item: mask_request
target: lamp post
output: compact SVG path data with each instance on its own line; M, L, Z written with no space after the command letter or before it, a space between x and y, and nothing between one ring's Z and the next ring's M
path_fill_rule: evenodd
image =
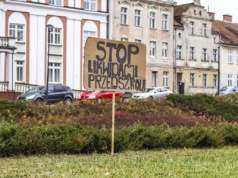
M49 65L50 51L50 34L53 30L54 26L50 24L46 25L46 26L48 29L48 53L47 68L47 74L46 89L46 102L48 105L48 90L49 76Z

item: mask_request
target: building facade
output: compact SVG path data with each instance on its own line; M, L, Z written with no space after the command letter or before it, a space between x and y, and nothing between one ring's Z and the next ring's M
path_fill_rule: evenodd
M232 16L228 15L223 15L223 20L214 20L212 24L212 26L213 30L220 34L221 39L219 44L220 48L220 88L224 87L225 86L229 86L238 85L238 23L233 23L232 20Z
M199 93L215 94L217 90L218 86L218 49L219 35L212 31L212 18L210 15L201 4L199 0L194 0L194 2L192 3L175 6L174 13L174 20L175 18L174 27L175 43L174 47L175 59L175 73L174 77L175 83L174 83L176 90L180 93L190 94Z
M83 90L83 63L84 45L86 40L89 36L101 38L108 38L108 0L44 0L4 0L0 2L0 64L0 79L2 88L7 88L7 90L17 90L17 86L30 85L46 85L47 67L49 67L49 84L61 83L69 86L75 90ZM10 44L4 46L3 41L8 42L8 39L15 39L13 48ZM3 49L9 49L8 51Z
M163 86L172 90L173 88L173 24L174 0L114 0L111 9L111 14L112 32L109 37L116 40L144 43L147 47L146 52L146 87L157 86Z

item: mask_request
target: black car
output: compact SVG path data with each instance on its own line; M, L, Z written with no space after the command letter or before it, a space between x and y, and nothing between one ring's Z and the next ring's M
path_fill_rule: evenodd
M67 104L71 104L73 101L73 93L70 87L61 84L57 84L55 85L49 85L48 88L48 103L56 103L62 101L63 101ZM36 102L46 102L46 86L37 86L29 90L17 97L18 100L28 100Z

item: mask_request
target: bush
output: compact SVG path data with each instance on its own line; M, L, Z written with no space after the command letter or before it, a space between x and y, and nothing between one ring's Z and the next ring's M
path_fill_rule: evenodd
M47 153L52 154L65 153L69 154L86 153L105 153L110 152L111 146L111 129L98 129L91 127L82 127L79 125L63 126L59 127L55 126L24 128L16 124L0 124L0 149L1 157L5 156L9 156L22 154L26 155L37 154L45 154ZM193 148L214 147L218 147L226 145L238 145L238 126L234 126L226 123L221 125L217 128L210 128L199 126L189 128L187 127L178 127L172 128L167 125L147 127L140 125L138 125L126 128L116 129L115 134L115 152L120 152L126 150L158 149L163 148Z
M193 112L198 116L205 116L206 118L210 118L214 120L215 121L230 121L228 122L234 121L238 121L238 116L237 109L238 111L238 106L237 102L235 103L231 102L231 100L234 101L238 101L234 98L238 98L238 97L234 95L235 96L227 95L229 96L220 97L203 94L196 94L191 96L189 95L169 95L167 98L168 100L173 102L174 106L179 108L185 112Z
M221 97L217 97L201 94L191 96L181 95L170 95L165 99L152 101L132 100L126 103L116 103L115 124L116 124L115 137L115 152L129 150L171 148L190 147L194 148L209 147L216 147L226 145L238 145L238 128L237 124L238 116L236 112L238 108L238 97L234 96ZM77 154L78 153L109 152L111 148L111 116L112 102L103 102L100 104L88 102L75 103L69 106L62 103L48 106L43 103L39 104L28 102L0 100L0 156L8 156L22 154L26 155L35 154L44 154L48 153L52 154L63 153ZM217 122L211 122L212 119Z

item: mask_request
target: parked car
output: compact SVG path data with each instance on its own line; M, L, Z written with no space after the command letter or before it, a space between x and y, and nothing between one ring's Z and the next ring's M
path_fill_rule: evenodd
M151 88L146 88L145 92L139 93L134 93L132 96L132 98L139 99L159 99L164 98L170 94L173 93L173 92L163 87L149 87Z
M87 95L93 92L94 91L83 91L80 95L78 99L78 101L85 99L86 95Z
M112 91L105 91L95 90L97 91L89 92L89 93L82 96L77 100L81 101L84 100L93 101L97 101L99 103L103 102L102 101L102 100L107 99L112 99L113 93ZM125 92L117 91L115 93L115 98L120 100L121 103L125 97Z
M55 85L49 85L48 88L48 103L56 103L62 101L63 101L67 104L71 104L73 101L73 93L70 87L61 84L57 84ZM38 86L29 90L17 97L18 100L28 100L36 102L42 102L46 101L46 86Z
M221 87L219 94L217 91L216 95L222 96L230 94L238 94L238 86L226 86L222 88Z

